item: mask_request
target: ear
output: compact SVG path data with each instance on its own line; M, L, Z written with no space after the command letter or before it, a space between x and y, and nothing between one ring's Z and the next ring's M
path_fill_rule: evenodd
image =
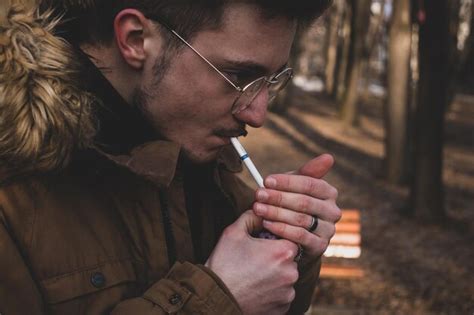
M149 20L139 11L135 9L125 9L117 14L114 21L114 25L115 39L119 50L122 56L128 65L137 70L142 69L146 61L145 38L149 35L149 31L151 24Z

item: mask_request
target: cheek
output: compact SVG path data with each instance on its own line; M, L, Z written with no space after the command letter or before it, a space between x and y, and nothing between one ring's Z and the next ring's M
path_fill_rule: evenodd
M197 84L192 85L190 81L183 84L179 85L163 81L159 88L155 89L151 100L148 104L149 111L158 130L165 135L176 134L179 130L179 135L187 134L188 136L200 134L203 132L207 133L212 127L219 124L227 114L225 110L218 110L223 108L222 102L216 101L215 97L209 97L209 92L204 90Z
M207 128L209 124L218 125L222 125L221 121L228 120L227 116L231 115L232 95L229 95L228 87L209 69L199 64L195 65L184 66L187 62L182 60L173 62L162 79L155 87L149 86L146 90L152 99L148 102L148 108L153 117L152 118L160 129L167 128L172 128L177 125L198 128L197 124Z
M178 67L171 78L171 82L174 86L175 95L184 102L187 102L192 111L196 113L207 113L214 116L227 110L230 112L230 108L232 104L232 94L226 82L205 64L198 63L199 66L190 67Z
M204 84L188 82L188 84L175 90L175 92L168 97L172 98L169 102L175 105L172 110L175 114L177 119L182 118L192 119L191 123L214 121L217 123L219 119L230 115L231 101L223 95L222 91L217 91L215 87Z

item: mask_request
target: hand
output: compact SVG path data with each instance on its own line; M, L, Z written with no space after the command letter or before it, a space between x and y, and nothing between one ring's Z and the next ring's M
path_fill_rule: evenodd
M218 243L205 265L215 272L227 286L239 304L245 314L286 314L295 296L294 285L298 279L298 269L294 259L298 251L297 245L287 240L271 240L252 238L252 234L262 229L262 220L256 216L249 210L243 214L236 222L225 229Z
M304 249L304 257L315 258L320 257L328 247L330 240L335 233L335 223L341 219L341 212L336 203L338 193L335 188L322 179L333 166L334 160L331 155L325 154L308 162L295 172L268 176L265 180L265 188L257 189L256 200L253 206L254 213L263 218L263 225L265 229L280 237L302 245ZM312 216L317 216L318 224L314 232L307 231L312 221Z

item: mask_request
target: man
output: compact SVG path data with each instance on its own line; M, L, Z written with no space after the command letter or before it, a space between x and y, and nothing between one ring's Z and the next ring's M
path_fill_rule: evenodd
M268 1L213 1L196 3L192 1L71 1L44 3L66 14L61 24L42 22L17 8L10 12L6 26L0 30L0 95L2 118L0 127L2 166L0 201L0 314L152 314L175 313L198 314L302 314L308 307L319 272L320 258L333 234L341 212L336 205L337 190L321 179L334 163L328 154L308 162L294 173L271 175L264 180L266 188L253 192L234 175L242 169L238 157L229 145L229 138L246 134L245 126L259 127L263 124L269 99L292 77L286 65L297 26L319 15L328 5L327 1L301 1L302 9L283 3ZM280 238L270 240L255 237L264 228ZM76 49L73 53L65 42L50 34L52 27Z

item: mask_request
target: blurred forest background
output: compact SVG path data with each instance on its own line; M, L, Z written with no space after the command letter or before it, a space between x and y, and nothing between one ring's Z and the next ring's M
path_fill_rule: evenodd
M364 118L372 106L373 115L378 115L383 119L384 159L380 174L390 183L397 185L407 185L410 189L410 200L403 212L408 215L415 215L425 220L442 222L446 217L443 183L443 152L446 126L459 104L471 101L469 94L474 93L474 54L473 9L472 0L431 1L423 0L365 0L355 1L335 0L331 9L310 31L299 34L293 57L298 72L294 82L297 88L323 95L335 104L341 122L347 127L364 127ZM284 113L292 103L294 91L290 89L289 94L271 109L277 113ZM465 141L472 140L473 130L466 129ZM471 112L473 106L468 106L467 113Z
M328 152L336 157L336 166L326 179L340 190L339 204L344 210L343 218L337 226L337 232L323 260L322 276L310 314L474 314L474 21L474 2L469 0L334 0L331 9L308 30L298 34L291 61L296 70L292 86L272 106L265 128L251 131L243 143L264 175L294 169L316 155ZM252 179L246 174L244 178L252 185Z
M308 314L474 314L474 24L474 0L333 0L333 6L308 30L298 32L290 61L297 72L290 87L271 105L265 128L250 131L243 143L264 175L294 169L316 155L327 152L336 156L336 166L326 179L340 190L339 205L345 211L335 237L324 258L321 280L314 297L314 304ZM10 0L0 0L0 12L6 13ZM254 185L248 174L243 174L243 179Z

